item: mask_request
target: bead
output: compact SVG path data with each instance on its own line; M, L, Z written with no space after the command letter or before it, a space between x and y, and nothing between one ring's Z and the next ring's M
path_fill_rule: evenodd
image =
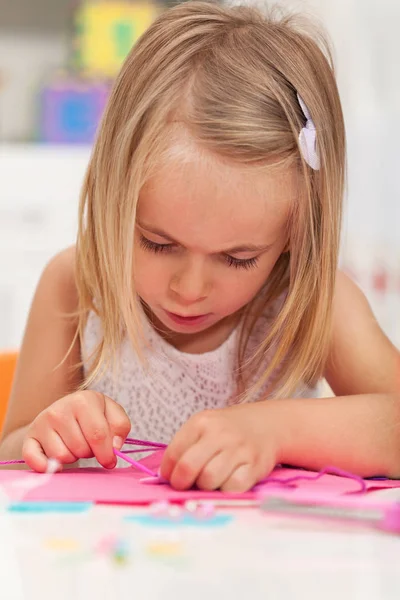
M184 506L186 511L192 514L196 513L198 509L198 505L199 506L197 502L193 500L190 500L186 502Z
M196 514L201 518L211 518L215 513L215 506L213 502L209 501L205 501L200 503Z
M165 516L169 515L170 505L167 501L159 501L161 502L156 502L150 505L149 510L150 514L154 516Z

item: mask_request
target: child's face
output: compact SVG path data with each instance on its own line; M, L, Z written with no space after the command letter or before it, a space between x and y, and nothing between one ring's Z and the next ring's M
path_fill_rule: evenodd
M138 208L135 255L135 284L139 295L165 327L176 333L198 333L233 315L253 299L265 283L277 260L287 245L287 222L291 204L295 195L295 178L291 171L283 173L277 169L265 169L263 173L255 169L229 165L215 158L193 154L193 159L185 161L183 165L176 159L160 170L142 190Z

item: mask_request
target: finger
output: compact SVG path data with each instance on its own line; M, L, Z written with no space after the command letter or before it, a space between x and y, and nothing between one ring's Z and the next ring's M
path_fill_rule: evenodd
M238 467L240 463L234 460L231 452L223 451L215 455L203 468L196 480L196 484L200 489L209 491L219 489L229 478Z
M40 443L34 438L30 437L25 440L23 444L22 451L22 458L31 469L37 472L43 473L46 471L48 462L47 456L46 456Z
M167 448L163 456L161 467L161 476L170 481L173 473L178 463L191 446L195 445L199 441L201 434L199 429L197 429L193 421L189 420L178 432Z
M78 421L84 436L98 462L104 467L110 469L115 467L117 461L113 449L111 432L105 416L105 398L103 395L104 401L102 408L99 402L90 402L90 407L86 402L79 405L77 412Z
M129 418L124 409L114 401L106 399L105 408L105 416L111 431L113 447L120 450L131 430L131 423Z
M248 463L246 464L242 464L236 468L233 472L228 478L221 486L221 490L225 492L233 492L240 493L245 492L251 489L257 482L257 477L256 472L253 466Z
M46 435L41 438L40 443L44 452L48 459L56 459L59 463L64 464L70 464L76 462L77 458L68 448L60 436L56 431L52 430L47 430Z
M173 487L178 490L184 490L192 487L200 474L206 466L220 450L219 444L211 442L209 438L201 437L199 441L190 447L177 462L173 470L170 478L170 482Z
M55 427L55 430L63 441L68 450L77 458L93 458L93 453L83 434L83 433L79 424L75 419L69 419L67 426L60 425Z

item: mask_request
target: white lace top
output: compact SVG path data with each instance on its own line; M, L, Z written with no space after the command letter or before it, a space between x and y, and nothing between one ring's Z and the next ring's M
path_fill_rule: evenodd
M143 313L144 326L143 330L149 342L149 349L144 351L147 361L147 367L142 365L127 337L120 347L118 365L119 372L116 382L110 369L92 384L90 388L101 392L115 400L125 409L132 423L131 437L166 443L170 442L176 432L193 414L206 409L222 408L228 406L236 392L235 375L236 354L239 331L235 329L224 343L215 350L202 354L191 354L182 352L173 347L155 331ZM100 319L92 312L88 319L83 341L83 355L89 356L101 340L102 332ZM271 321L271 309L268 314L257 321L247 347L247 357L251 354L265 335ZM300 386L295 396L300 397L314 397L318 395L318 390ZM264 390L260 390L258 397L262 396Z

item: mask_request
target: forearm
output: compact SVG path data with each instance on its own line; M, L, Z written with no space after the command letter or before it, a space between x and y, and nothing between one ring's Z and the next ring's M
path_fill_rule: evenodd
M395 395L372 394L318 399L269 400L265 402L266 419L271 420L277 434L278 460L282 463L318 470L330 464L367 477L377 475L400 478L400 397Z
M29 425L22 427L17 429L8 434L1 440L0 447L0 460L3 461L18 459L22 459L22 449L23 441L25 437Z

